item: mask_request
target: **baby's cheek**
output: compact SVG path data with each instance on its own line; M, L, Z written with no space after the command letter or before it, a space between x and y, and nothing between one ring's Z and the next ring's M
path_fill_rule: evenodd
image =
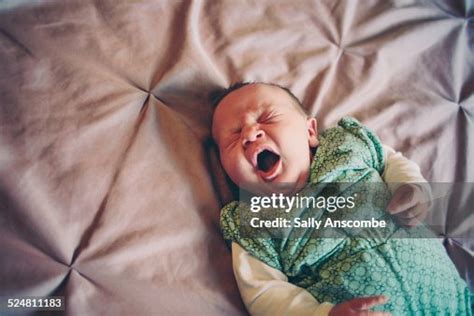
M227 157L223 157L223 158L221 161L224 169L227 174L228 175L232 178L233 177L234 169L232 161Z
M245 181L245 176L244 167L240 161L234 157L229 157L229 158L224 165L224 168L229 177L231 178L234 183L239 184Z

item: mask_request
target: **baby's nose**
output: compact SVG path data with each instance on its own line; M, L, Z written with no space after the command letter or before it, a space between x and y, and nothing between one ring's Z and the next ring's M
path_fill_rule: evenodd
M260 129L253 127L249 127L251 128L247 128L244 132L244 136L242 142L242 144L244 148L248 146L252 143L256 141L258 139L263 137L264 135L264 131Z

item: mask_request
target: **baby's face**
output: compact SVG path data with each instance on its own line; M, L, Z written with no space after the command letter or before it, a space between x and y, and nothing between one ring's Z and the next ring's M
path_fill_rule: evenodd
M307 181L311 162L311 148L318 145L316 119L307 117L297 109L298 105L287 92L278 87L264 84L250 84L234 91L227 95L219 104L214 112L212 134L219 148L221 162L227 174L238 186L253 193L262 194L278 193L293 194L303 188Z

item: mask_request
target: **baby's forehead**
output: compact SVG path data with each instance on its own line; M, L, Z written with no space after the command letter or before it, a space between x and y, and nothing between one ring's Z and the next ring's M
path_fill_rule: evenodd
M216 109L217 114L228 114L232 112L232 117L237 114L247 112L263 110L270 107L286 107L291 108L290 104L294 102L290 95L284 90L277 86L266 84L256 83L254 84L250 84L233 91L221 100Z

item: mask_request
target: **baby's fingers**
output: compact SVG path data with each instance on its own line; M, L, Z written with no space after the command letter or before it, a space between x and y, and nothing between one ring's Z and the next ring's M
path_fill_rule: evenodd
M397 189L389 203L387 209L390 214L397 214L411 208L419 202L415 198L415 187L411 185L403 185Z
M361 315L366 316L391 316L391 314L387 312L378 312L370 311L366 311L361 314Z
M397 220L402 224L405 226L409 227L413 227L417 226L423 222L423 221L426 217L428 213L428 208L426 204L424 203L419 203L419 204L412 208L403 212L399 213L397 216Z
M374 296L370 297L362 297L353 299L348 302L350 304L351 308L358 310L367 310L377 305L385 304L388 300L385 296Z
M378 312L369 310L370 308L380 304L384 304L389 300L384 296L373 296L371 297L363 297L357 298L335 305L330 311L329 315L334 316L391 316L391 314L386 312Z

